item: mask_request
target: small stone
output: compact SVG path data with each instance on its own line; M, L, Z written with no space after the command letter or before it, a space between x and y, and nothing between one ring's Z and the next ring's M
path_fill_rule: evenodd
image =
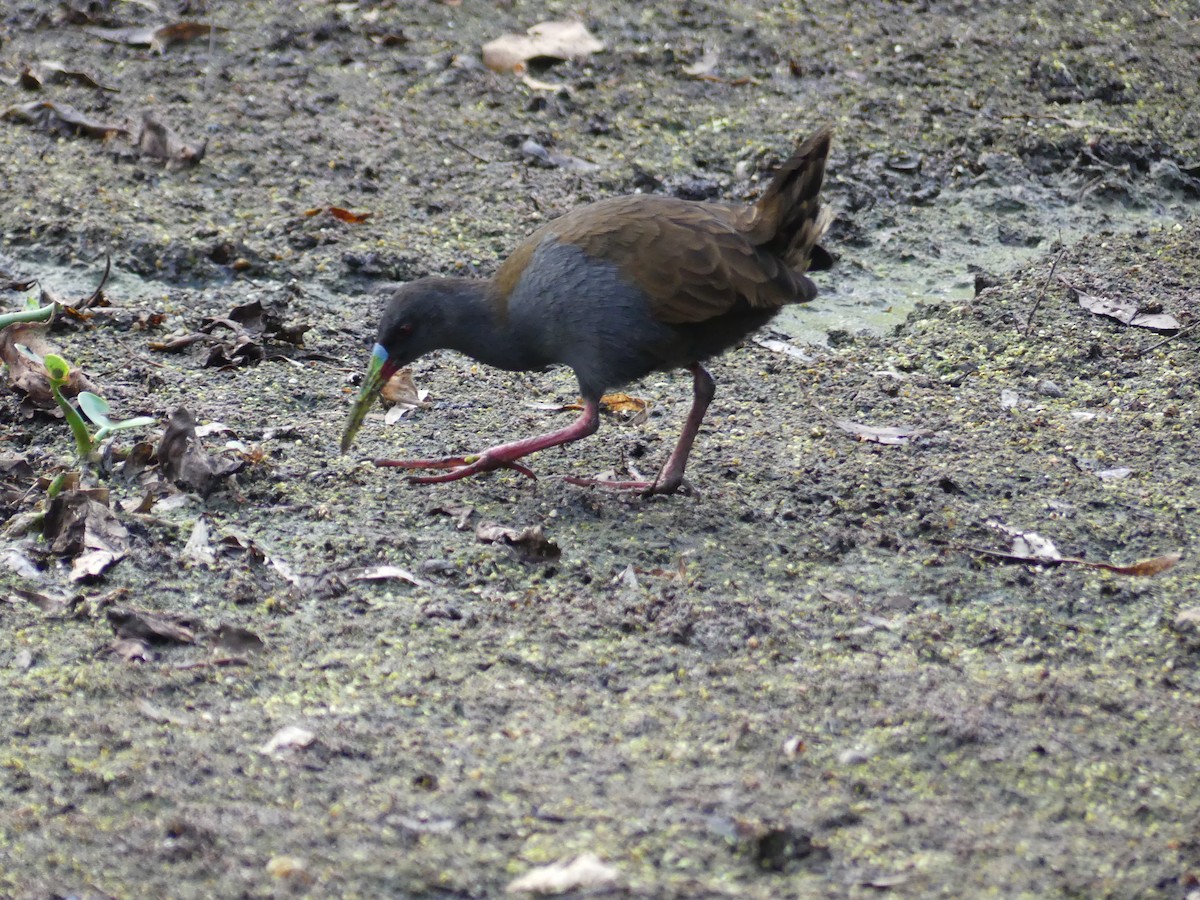
M1044 379L1038 383L1037 388L1038 393L1049 397L1060 398L1065 396L1065 391L1053 381L1048 379Z
M1200 607L1192 607L1180 611L1176 616L1174 620L1174 627L1176 631L1193 633L1200 632Z
M861 747L855 747L844 750L838 756L839 763L845 766L860 765L869 761L871 754L869 750Z

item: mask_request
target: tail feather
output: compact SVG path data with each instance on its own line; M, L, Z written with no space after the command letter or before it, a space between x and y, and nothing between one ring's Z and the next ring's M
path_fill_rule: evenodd
M753 207L745 232L753 243L784 259L795 272L803 272L808 268L813 249L830 224L832 212L820 204L820 193L831 143L831 129L826 125L806 139L791 158L778 170L768 188Z

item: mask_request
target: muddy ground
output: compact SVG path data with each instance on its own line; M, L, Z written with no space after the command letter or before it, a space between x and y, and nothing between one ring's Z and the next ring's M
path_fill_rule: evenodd
M48 477L78 468L66 425L6 388L0 398L5 564L0 570L0 897L486 897L538 866L592 852L613 868L592 895L663 897L983 896L1189 897L1199 886L1197 542L1196 338L1128 326L1082 309L1078 292L1197 322L1200 11L1193 3L989 3L228 3L30 3L17 0L0 13L0 107L50 98L104 122L137 123L146 111L207 150L198 167L164 167L119 134L105 141L0 119L0 265L8 281L37 277L71 300L90 295L110 252L109 312L58 324L46 340L87 374L119 416L153 415L160 425L114 438L118 458L141 438L155 444L178 406L216 429L202 439L209 453L244 466L205 497L166 485L159 464L84 468L128 533L126 558L82 581L39 533ZM574 400L571 374L507 375L440 353L414 367L429 404L392 425L371 417L349 457L335 449L385 283L431 273L490 273L521 234L578 203L635 190L748 200L798 137L825 121L837 130L826 195L839 212L816 306L844 325L805 358L746 344L713 363L719 391L688 471L697 495L647 500L563 483L625 464L652 473L673 443L690 397L688 378L671 372L631 387L654 406L642 423L609 417L596 438L533 459L537 483L507 472L439 487L415 487L367 462L374 455L440 455L561 426L574 414L532 407ZM585 61L534 72L551 90L479 66L484 41L548 18L582 16L607 49ZM150 349L256 298L305 333L303 349L271 336L238 353L228 328L173 353ZM991 522L1051 539L1063 556L1121 565L1181 552L1180 564L1153 576L999 559L1012 539ZM89 35L87 18L102 28L209 20L229 30L155 52ZM546 560L475 536L479 522L541 527L562 555ZM17 81L23 66L50 58L118 90L50 83L36 94ZM129 608L174 616L173 639L113 642ZM599 167L549 167L521 153L526 138ZM856 440L838 421L908 430L898 445ZM420 582L353 580L383 563L408 570ZM373 214L357 224L306 211L331 206ZM720 54L703 78L683 71L709 49ZM309 736L263 750L288 725ZM779 328L793 339L807 328L800 313ZM33 290L5 293L14 310Z

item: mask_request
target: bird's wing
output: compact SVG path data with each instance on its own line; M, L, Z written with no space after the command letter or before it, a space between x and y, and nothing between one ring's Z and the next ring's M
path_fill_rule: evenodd
M746 212L741 208L643 195L609 199L573 211L541 228L532 240L542 240L547 233L581 248L589 257L611 261L649 297L656 319L667 324L699 323L729 313L742 304L752 309L771 310L793 302L806 302L815 296L815 286L800 273L791 271L783 260L752 245L739 227Z

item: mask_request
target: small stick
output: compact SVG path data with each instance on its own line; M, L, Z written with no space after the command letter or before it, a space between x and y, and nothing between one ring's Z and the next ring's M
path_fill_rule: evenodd
M1053 278L1056 268L1066 251L1066 247L1062 247L1054 260L1033 307L1028 315L1024 334L1027 337L1031 331L1035 315L1043 301L1050 282Z
M478 160L485 163L491 163L493 160L483 156L456 142L448 138L444 138L445 143Z
M1138 357L1143 357L1147 354L1172 341L1181 336L1191 332L1200 326L1200 322L1195 322L1179 330L1142 351Z
M248 665L249 661L242 657L217 657L205 660L200 660L178 664L172 667L175 671L185 671L213 667L218 667Z

